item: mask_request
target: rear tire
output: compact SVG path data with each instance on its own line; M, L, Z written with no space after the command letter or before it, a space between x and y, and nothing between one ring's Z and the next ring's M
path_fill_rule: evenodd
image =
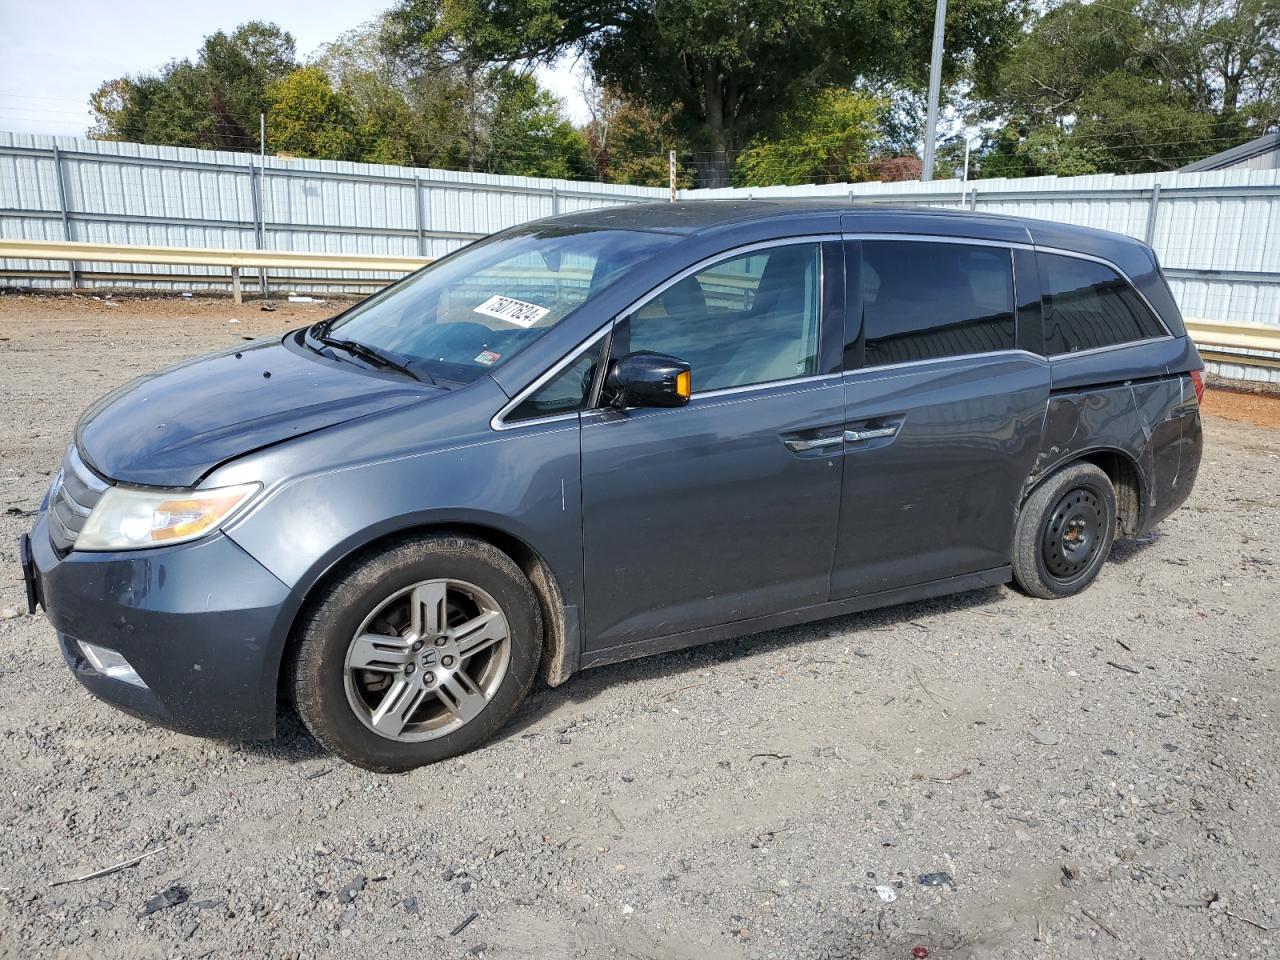
M293 700L303 723L324 747L355 765L379 772L400 772L467 752L488 740L508 720L528 692L536 674L542 646L542 622L535 593L517 564L489 543L460 536L424 535L405 539L351 566L325 587L300 620L291 662Z
M1080 593L1094 581L1109 555L1116 531L1117 511L1115 491L1107 475L1096 465L1082 462L1066 466L1040 484L1022 507L1017 521L1013 554L1013 570L1017 584L1026 594L1043 599L1060 599Z

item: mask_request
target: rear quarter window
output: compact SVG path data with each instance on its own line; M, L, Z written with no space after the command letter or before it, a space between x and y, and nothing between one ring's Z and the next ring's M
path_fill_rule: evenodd
M1041 253L1037 258L1043 291L1045 351L1048 355L1065 354L1150 339L1165 335L1165 329L1133 288L1114 270L1098 262L1066 256Z

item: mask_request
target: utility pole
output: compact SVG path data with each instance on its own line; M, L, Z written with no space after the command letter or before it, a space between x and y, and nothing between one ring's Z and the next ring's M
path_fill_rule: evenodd
M676 150L669 150L669 174L670 196L670 202L676 202L677 196L677 177L676 154Z
M257 198L258 206L261 216L259 220L260 230L258 238L258 245L261 250L265 244L265 200L264 193L261 189L265 178L265 163L264 161L257 182L260 192ZM258 267L260 294L264 299L269 296L269 283L266 267ZM260 111L260 157L265 161L265 113ZM242 298L238 270L233 270L233 295L236 303L240 303Z
M943 40L946 12L946 0L937 0L933 38L928 98L928 107L924 146L922 181L931 181L933 177L934 160L940 87L940 79L943 49Z

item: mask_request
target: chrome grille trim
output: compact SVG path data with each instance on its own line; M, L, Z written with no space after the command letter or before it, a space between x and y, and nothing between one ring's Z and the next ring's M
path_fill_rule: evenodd
M83 517L87 517L90 513L92 508L81 503L73 496L65 481L60 488L61 500L76 514Z
M85 465L73 444L64 457L59 475L50 494L47 514L50 540L58 554L64 554L71 550L88 517L109 485Z
M55 546L60 546L61 541L69 543L74 542L74 536L56 511L56 503L54 509L50 509L48 516L51 522L50 530L51 536ZM55 531L53 524L59 528Z

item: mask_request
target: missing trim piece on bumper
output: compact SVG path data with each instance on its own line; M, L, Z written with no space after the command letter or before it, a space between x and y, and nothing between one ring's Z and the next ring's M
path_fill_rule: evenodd
M19 546L19 553L27 605L27 611L29 615L34 615L38 609L45 606L42 594L38 570L33 559L29 534L23 534L20 539Z

